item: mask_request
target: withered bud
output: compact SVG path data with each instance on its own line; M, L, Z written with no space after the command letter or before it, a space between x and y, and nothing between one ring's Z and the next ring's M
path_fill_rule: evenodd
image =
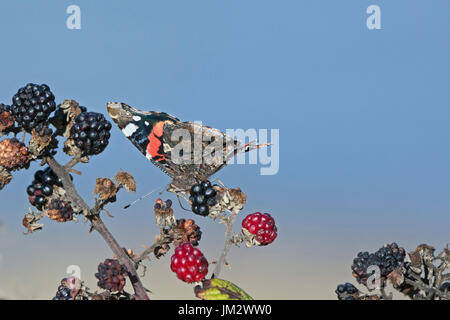
M154 213L157 225L161 227L162 228L167 227L171 227L175 225L176 225L176 221L173 215L173 209L171 208L172 202L171 200L167 200L164 202L160 199L158 198L155 202L154 209Z
M107 178L97 178L96 181L95 188L93 192L94 194L98 194L99 195L99 199L104 200L106 200L114 198L117 193L117 187L112 180L111 180Z

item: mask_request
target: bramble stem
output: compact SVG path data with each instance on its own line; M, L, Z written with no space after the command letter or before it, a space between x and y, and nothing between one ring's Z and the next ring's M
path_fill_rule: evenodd
M233 227L236 217L239 211L233 211L230 215L227 222L226 223L225 240L223 249L220 257L217 263L213 272L212 278L218 278L221 271L221 269L223 264L224 266L226 257L232 245Z
M97 206L91 209L84 200L78 193L70 178L68 168L60 164L52 157L47 157L46 161L55 173L62 181L62 183L67 195L75 204L83 209L86 216L91 222L93 229L99 233L117 257L120 263L125 266L128 272L128 276L135 292L135 298L138 300L149 300L144 287L138 275L133 263L114 237L109 231L101 219L99 214L101 210L101 208ZM69 163L74 165L77 160L69 162Z

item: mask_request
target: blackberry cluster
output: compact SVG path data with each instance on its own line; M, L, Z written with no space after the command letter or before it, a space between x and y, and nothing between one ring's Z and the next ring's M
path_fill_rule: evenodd
M348 282L347 283L338 285L336 290L334 291L337 295L339 300L356 300L356 297L358 293L358 289L352 284Z
M374 253L369 254L368 252L359 252L357 256L353 261L352 267L353 275L359 283L366 285L367 279L372 274L368 274L367 269L370 266L377 265L380 269L380 273L382 280L395 269L403 264L405 257L405 252L404 248L399 247L395 242L391 244L387 244Z
M62 182L60 178L56 175L50 167L48 167L44 170L39 170L35 173L33 183L27 187L27 193L29 196L29 202L38 209L42 210L47 201L46 197L51 196L55 185L61 187L62 187Z
M107 259L98 265L98 273L94 274L98 281L97 285L101 288L113 292L122 291L125 285L126 281L125 277L127 273L125 267L120 264L118 260L114 259Z
M202 182L191 187L190 192L190 199L192 206L192 212L199 215L204 216L208 216L209 212L209 206L214 206L216 203L216 191L211 184L210 181L207 180Z
M10 106L6 105L0 103L0 132L9 130L10 128L14 126L15 119Z
M71 136L75 142L76 146L82 150L85 155L95 155L100 153L105 149L108 144L110 136L111 123L104 118L103 114L92 112L83 112L75 118L75 123L71 129Z
M61 284L61 285L58 286L58 289L55 296L52 300L73 300L71 296L71 290L67 287Z
M12 99L12 110L16 120L20 127L29 132L39 124L46 122L49 116L56 108L55 98L49 87L45 84L40 85L29 83L24 87L19 89Z
M70 204L58 199L53 199L48 206L47 211L48 216L53 220L57 221L58 222L65 222L73 219L73 210Z

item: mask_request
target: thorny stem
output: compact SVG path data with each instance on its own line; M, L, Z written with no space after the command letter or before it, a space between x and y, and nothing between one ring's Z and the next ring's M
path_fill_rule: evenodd
M87 215L86 217L90 220L94 229L100 234L116 256L120 262L127 269L129 278L135 292L135 296L137 300L147 300L149 299L146 293L146 290L143 285L132 262L113 236L106 227L99 215L99 209L95 208L91 209L84 200L78 193L70 178L70 176L65 166L63 166L56 161L53 157L46 157L45 160L59 178L61 178L63 186L67 195L73 202L84 210Z
M231 241L233 234L233 226L237 215L239 211L232 211L228 220L226 223L225 241L223 249L220 257L216 265L213 273L212 278L218 278L221 271L221 269L222 265L225 264L226 255L227 255L232 245L232 241Z

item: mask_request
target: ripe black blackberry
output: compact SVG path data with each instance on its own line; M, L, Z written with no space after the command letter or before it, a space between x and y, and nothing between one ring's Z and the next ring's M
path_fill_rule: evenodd
M358 293L358 289L352 284L348 282L347 283L338 285L336 290L334 291L337 295L339 300L355 300L357 296Z
M380 269L380 275L382 280L395 269L403 264L405 257L405 252L404 248L400 248L395 242L391 244L387 244L374 253L362 252L358 253L357 257L353 261L352 267L353 275L359 283L366 285L368 279L373 273L368 274L368 266L378 266Z
M46 122L49 116L56 108L55 98L49 87L45 84L40 85L29 83L24 87L19 89L12 99L12 110L18 125L28 132L31 132L38 124Z
M214 206L216 203L216 191L211 184L210 181L207 180L202 182L191 187L190 192L190 199L192 206L192 211L196 214L203 216L208 216L209 212L209 206Z
M76 146L82 150L85 155L95 155L100 153L105 149L108 144L110 136L111 123L104 118L103 114L92 112L84 112L75 117L75 123L71 129L71 136L75 142Z
M55 297L51 300L72 300L71 293L70 289L63 285L59 285Z
M29 196L29 202L38 209L41 211L47 202L46 198L52 195L54 186L62 187L62 182L60 178L56 175L50 167L48 167L44 170L40 170L36 171L32 184L27 187L27 193Z
M124 287L126 282L125 278L127 274L125 267L119 263L119 261L115 259L107 259L98 265L98 273L94 274L98 281L97 285L101 288L113 292L122 291Z

